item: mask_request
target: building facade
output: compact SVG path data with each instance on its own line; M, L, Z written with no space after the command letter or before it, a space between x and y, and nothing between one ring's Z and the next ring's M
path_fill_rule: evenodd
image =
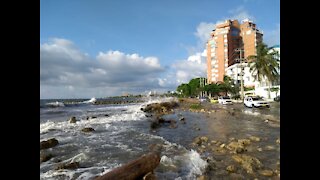
M210 39L208 41L206 46L207 52L207 75L208 83L212 83L223 82L223 78L226 73L227 68L239 62L239 58L244 58L244 63L246 58L251 55L256 55L256 46L258 42L262 42L263 33L256 28L256 24L246 18L241 24L236 20L227 20L224 22L216 25L216 29L213 30L210 35ZM236 50L241 50L241 52Z

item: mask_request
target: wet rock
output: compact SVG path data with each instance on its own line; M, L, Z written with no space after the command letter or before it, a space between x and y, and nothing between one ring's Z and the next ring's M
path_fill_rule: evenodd
M204 136L203 135L200 139L202 140L200 141L207 143L208 141L208 137Z
M250 140L258 142L261 140L260 138L255 136L252 136L248 138L250 139Z
M69 121L71 123L76 123L77 119L76 121L76 116L75 118L74 116L70 118Z
M251 143L251 141L247 139L240 139L239 138L238 143L245 145L250 145Z
M200 131L200 129L201 128L197 127L196 130Z
M84 128L80 131L85 132L89 132L96 131L94 129L90 127L85 127L87 128Z
M106 114L103 116L108 117L109 117L109 114Z
M218 146L220 146L222 143L223 142L217 141L215 144Z
M280 139L277 139L276 142L278 144L280 144Z
M220 147L220 148L224 148L225 146L225 144L221 144Z
M58 140L54 138L53 138L49 139L50 140L40 142L40 150L43 149L47 149L55 146L59 144Z
M181 121L185 121L185 119L186 118L182 117L178 119Z
M158 121L152 121L150 125L151 130L152 129L155 129L160 127L160 125Z
M241 153L245 151L245 147L243 143L239 142L233 142L229 143L226 147L227 149L236 153Z
M274 175L273 171L269 170L261 170L257 171L260 172L258 173L264 176L268 176L269 177Z
M230 165L226 167L226 170L229 172L235 172L235 170L236 170L234 165Z
M257 148L257 151L262 152L262 148Z
M91 119L93 119L98 118L96 116L92 116Z
M80 167L80 166L79 162L74 162L66 164L62 163L64 164L59 164L56 168L56 170L65 169L76 169Z
M233 155L232 158L241 165L241 167L245 169L249 174L253 174L254 170L258 170L259 169L263 166L261 162L256 158L248 155L241 154L239 155Z
M203 145L202 146L201 144L201 148L204 149L207 147Z
M53 157L53 155L49 153L49 154L42 152L40 152L40 163L45 162L49 160Z
M218 142L214 140L211 141L212 144L216 144Z
M200 112L205 112L205 110L203 109L201 109Z
M270 145L267 146L263 149L268 150L275 150L275 147Z

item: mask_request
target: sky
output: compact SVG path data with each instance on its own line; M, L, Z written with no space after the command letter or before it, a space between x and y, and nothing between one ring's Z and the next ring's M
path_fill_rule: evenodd
M269 46L280 45L280 0L230 0L226 1L214 0L90 0L40 0L40 99L63 98L89 98L94 97L99 98L127 94L142 94L151 91L164 92L173 91L182 83L187 83L190 79L198 77L206 77L206 68L205 45L211 31L217 23L230 19L236 19L240 21L246 18L253 20L264 34L264 42Z

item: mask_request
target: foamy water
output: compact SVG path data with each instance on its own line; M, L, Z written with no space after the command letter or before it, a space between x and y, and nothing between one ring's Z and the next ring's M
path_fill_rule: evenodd
M141 156L149 151L148 147L152 144L163 144L163 149L161 156L161 161L155 172L159 179L194 179L203 172L207 164L196 151L187 149L181 145L167 140L160 136L155 135L150 132L150 122L146 117L144 112L139 109L145 106L149 103L161 102L175 100L172 98L145 98L143 103L116 105L100 105L84 104L80 106L63 106L52 108L42 108L40 112L40 141L46 140L50 138L56 138L59 142L58 146L43 151L53 154L55 156L48 161L40 164L40 179L93 179L95 176L104 174L114 168L122 165ZM74 170L55 170L56 166L62 163L70 163L72 162L79 162L81 167ZM89 133L80 132L83 127L91 127L95 129L95 132ZM76 116L77 123L69 123L68 120L71 116ZM94 119L90 118L87 120L87 117L97 116Z

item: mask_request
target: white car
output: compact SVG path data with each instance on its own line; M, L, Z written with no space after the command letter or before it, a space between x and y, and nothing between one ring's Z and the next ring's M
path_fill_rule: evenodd
M221 96L219 97L218 98L218 102L221 104L232 104L232 102L229 96Z
M245 98L244 101L244 105L248 107L265 107L269 108L270 107L269 103L264 100L260 97L256 96L249 96Z

